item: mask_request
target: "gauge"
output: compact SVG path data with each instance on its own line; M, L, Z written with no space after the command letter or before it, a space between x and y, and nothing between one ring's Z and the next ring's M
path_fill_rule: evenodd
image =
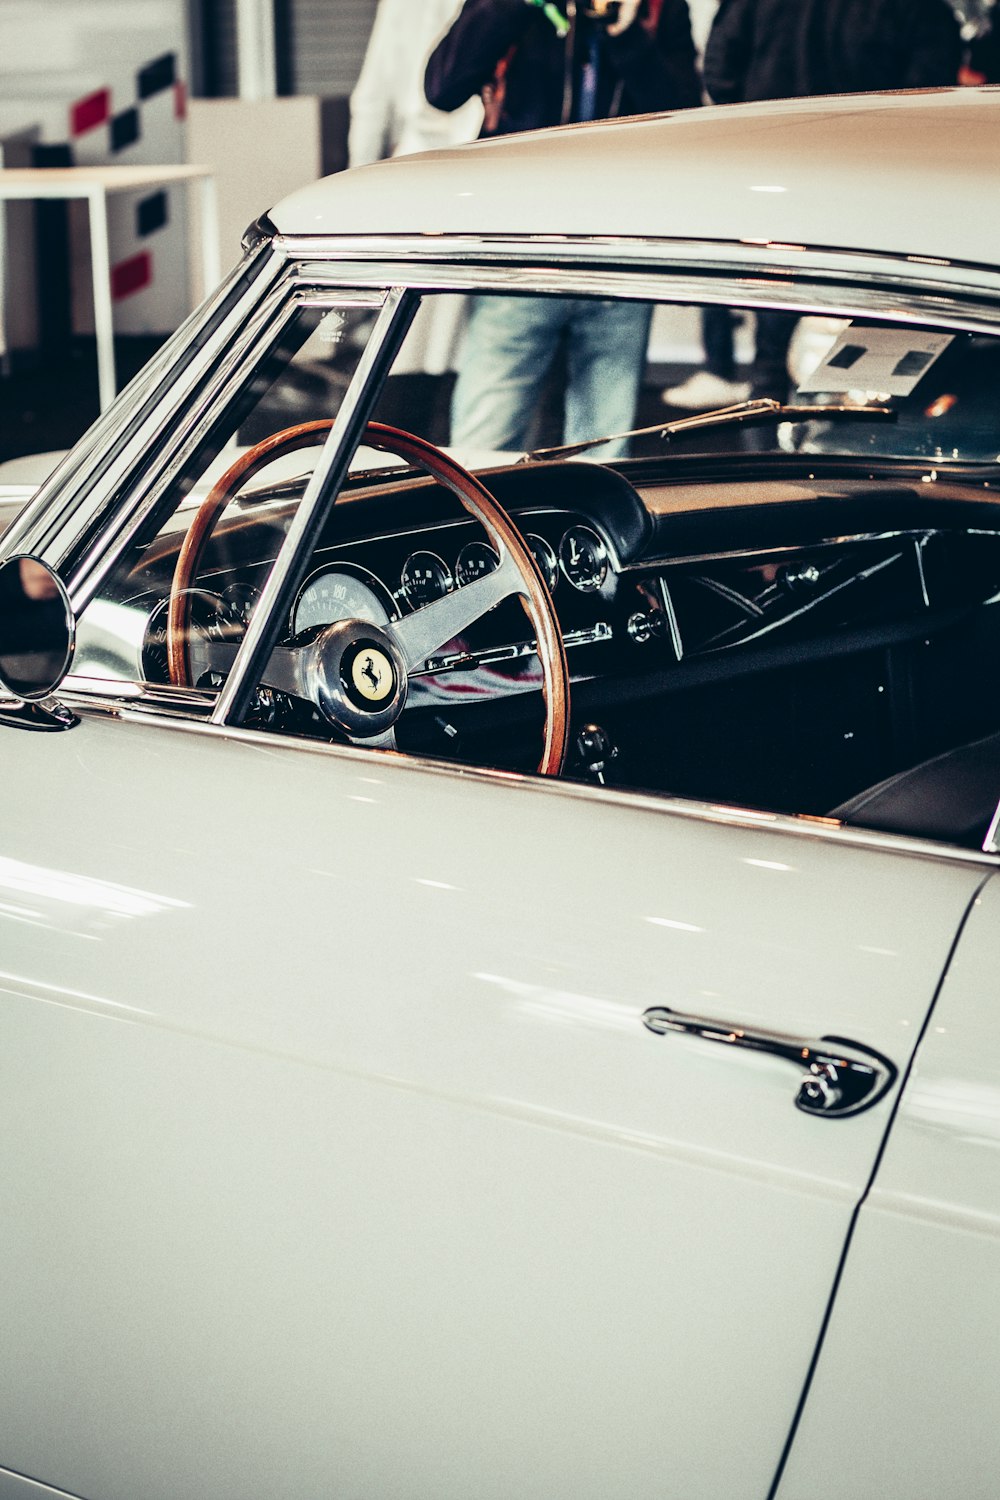
M411 608L418 609L441 598L453 589L454 583L448 567L440 557L428 551L418 551L408 556L401 573L402 594Z
M496 551L486 543L479 541L472 541L463 547L456 562L455 577L459 586L464 586L488 575L497 568L499 561Z
M550 593L554 591L558 582L558 561L554 550L546 539L536 534L529 534L525 536L526 543L545 581Z
M216 593L196 588L183 591L189 596L190 620L187 639L220 642L240 639L242 629L234 629L234 622L222 597ZM170 600L164 598L152 611L145 626L141 649L140 665L143 680L155 683L166 683L170 681L167 647L167 618Z
M327 625L345 619L360 619L384 627L392 618L393 610L383 585L374 575L352 565L341 564L322 569L307 580L300 593L292 612L291 627L294 635L313 626Z
M563 573L573 586L584 592L594 592L602 587L608 572L608 553L605 544L595 531L585 525L575 525L565 532L560 543L559 558Z
M248 627L259 598L259 591L251 585L243 583L234 583L224 589L222 599L229 617L234 623L244 628Z

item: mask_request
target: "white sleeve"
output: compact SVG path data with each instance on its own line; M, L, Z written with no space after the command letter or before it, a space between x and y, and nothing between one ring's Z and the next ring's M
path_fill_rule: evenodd
M393 15L399 8L395 0L380 0L360 75L350 98L350 122L348 144L348 162L350 167L361 166L381 159L390 154L394 146L394 118L395 96L393 73L396 22ZM405 5L414 0L404 0Z

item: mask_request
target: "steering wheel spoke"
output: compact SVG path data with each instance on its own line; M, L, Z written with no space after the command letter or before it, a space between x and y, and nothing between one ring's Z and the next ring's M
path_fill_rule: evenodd
M387 628L401 650L408 672L419 671L429 658L466 630L487 612L512 595L526 593L522 576L510 553L505 549L498 567L484 577L462 586L403 618L392 622Z

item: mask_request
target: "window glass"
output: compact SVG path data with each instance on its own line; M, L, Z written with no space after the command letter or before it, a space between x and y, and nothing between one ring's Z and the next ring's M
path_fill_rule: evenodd
M996 462L997 337L893 321L577 297L427 296L371 409L371 419L455 454L509 512L536 567L470 514L450 487L406 466L418 444L370 432L351 459L348 481L298 567L300 580L243 723L283 734L531 772L553 727L553 703L570 701L566 775L626 788L826 817L901 772L1000 732L1000 713L986 684L1000 667L1000 521L992 520L992 474L968 466ZM372 327L373 306L302 307L256 364L204 452L174 492L172 513L132 547L81 621L78 675L218 690L226 680L275 558L299 507L318 448L290 448L258 467L268 443L289 429L334 417ZM996 802L952 819L933 836L977 840ZM524 609L526 573L546 593L556 620ZM562 637L570 692L552 694L553 668ZM522 453L579 445L541 465L516 461ZM229 503L208 518L212 493Z
M138 538L81 616L73 672L75 677L148 682L216 691L248 624L320 450L366 344L378 307L374 298L371 306L342 306L331 300L297 307L251 363L235 397L168 496L169 514L151 533Z
M919 458L945 462L995 462L999 449L993 392L1000 374L1000 341L992 337L879 320L711 305L694 306L592 298L490 294L470 297L440 296L425 299L383 393L377 415L455 449L469 465L540 448L609 438L587 454L596 460L663 453L661 426L754 398L803 407L886 407L887 413L800 412L771 422L698 429L684 436L682 452L818 452ZM654 432L627 438L615 436L639 426Z

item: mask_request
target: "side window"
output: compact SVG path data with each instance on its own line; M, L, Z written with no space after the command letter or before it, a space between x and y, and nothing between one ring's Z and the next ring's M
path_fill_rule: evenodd
M343 306L327 301L297 307L251 365L223 417L173 488L171 511L151 534L138 537L79 620L73 678L119 682L141 681L215 691L253 614L264 583L293 518L318 453L364 350L378 308L374 298L370 307ZM250 451L260 457L247 467Z

